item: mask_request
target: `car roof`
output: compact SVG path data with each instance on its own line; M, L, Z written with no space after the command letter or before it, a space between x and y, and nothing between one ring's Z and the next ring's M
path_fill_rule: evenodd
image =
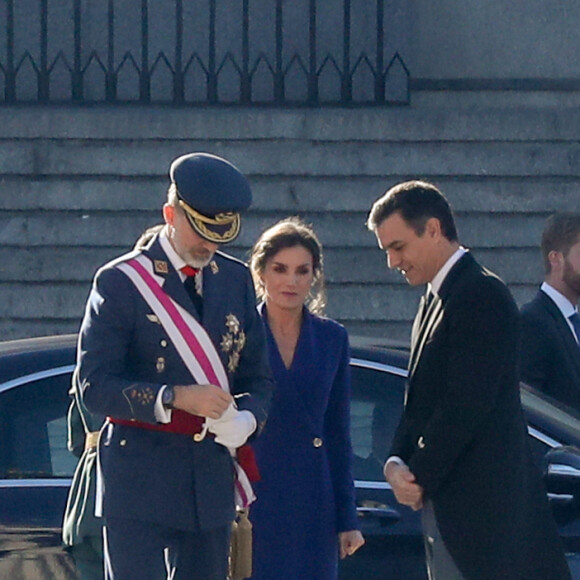
M580 446L580 412L550 397L528 385L521 383L520 390L522 406L526 412L528 421L532 426L549 432L559 442L564 442L568 445Z
M50 350L74 347L76 348L77 334L67 334L65 335L58 335L27 338L0 342L0 356L11 355L11 354L36 351L41 350Z
M397 367L406 371L408 366L409 350L409 345L401 341L374 337L370 337L355 335L350 337L351 355L353 359L364 359Z
M75 361L77 335L61 335L55 336L34 338L0 342L0 386L20 377L33 375L48 369L71 367L71 371Z

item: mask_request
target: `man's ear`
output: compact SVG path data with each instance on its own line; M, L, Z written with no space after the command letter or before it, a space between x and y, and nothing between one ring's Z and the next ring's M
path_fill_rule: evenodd
M425 227L425 232L429 237L433 238L437 238L441 236L441 224L438 218L432 217L427 220Z
M175 207L167 203L165 203L163 207L163 216L166 223L170 225L173 225L175 213Z
M553 250L548 253L548 259L550 264L550 268L551 272L558 271L562 269L564 261L564 257L562 253L555 250Z

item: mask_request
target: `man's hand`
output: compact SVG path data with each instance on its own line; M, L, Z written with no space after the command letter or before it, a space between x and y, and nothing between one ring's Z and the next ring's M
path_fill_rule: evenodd
M194 415L215 419L219 419L233 402L233 397L221 388L214 385L209 384L207 385L198 385L176 386L174 388L175 399L174 397L173 407Z
M355 553L365 542L364 538L359 530L352 530L339 533L339 538L340 558L343 559Z
M232 404L228 408L224 414L217 420L209 418L205 421L209 431L215 435L215 442L230 448L237 448L243 445L254 431L256 427L256 421L250 411L240 411Z
M384 471L385 478L391 485L396 498L400 504L409 506L416 511L422 508L423 502L423 490L421 486L415 483L416 479L414 475L406 465L402 465L394 461L390 461L385 464Z

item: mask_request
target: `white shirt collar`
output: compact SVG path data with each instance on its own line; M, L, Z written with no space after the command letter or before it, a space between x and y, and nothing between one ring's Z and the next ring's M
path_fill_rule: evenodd
M175 269L179 274L183 281L186 276L180 271L182 267L186 266L187 264L177 253L170 242L167 236L167 226L161 230L158 236L159 242L169 261Z
M428 285L428 290L435 295L437 295L439 291L444 280L451 269L467 251L463 246L460 246L451 256L437 273L433 279Z
M548 295L560 310L566 319L570 316L577 311L574 305L561 293L546 282L543 282L540 289L547 295Z

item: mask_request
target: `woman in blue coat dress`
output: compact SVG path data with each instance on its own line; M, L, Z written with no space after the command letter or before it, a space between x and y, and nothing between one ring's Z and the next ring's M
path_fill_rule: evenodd
M338 558L353 554L364 542L357 521L352 470L352 452L349 429L350 403L349 347L346 330L336 322L319 316L324 297L321 246L313 231L297 219L291 218L282 221L263 233L252 250L251 267L259 297L263 299L260 309L266 328L270 361L277 387L266 427L254 447L262 479L255 486L257 498L250 513L254 528L253 580L333 580L337 578Z

